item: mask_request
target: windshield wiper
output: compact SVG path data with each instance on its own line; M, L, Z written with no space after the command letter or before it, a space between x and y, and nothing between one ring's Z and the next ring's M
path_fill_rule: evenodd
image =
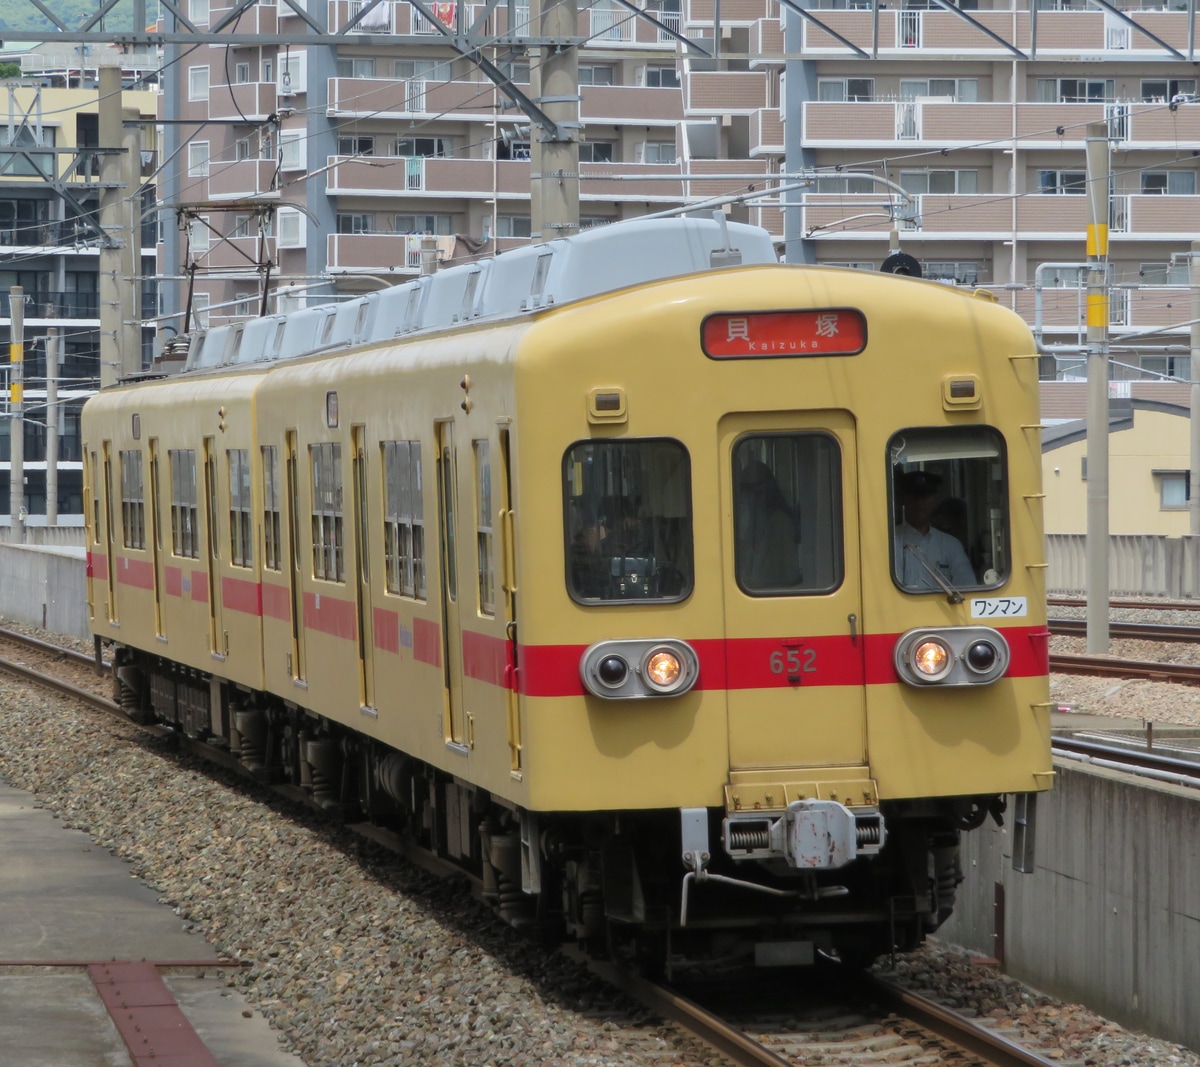
M904 544L904 551L909 552L915 557L918 562L930 575L946 595L949 603L954 604L962 603L964 599L963 595L930 563L918 545L912 544Z

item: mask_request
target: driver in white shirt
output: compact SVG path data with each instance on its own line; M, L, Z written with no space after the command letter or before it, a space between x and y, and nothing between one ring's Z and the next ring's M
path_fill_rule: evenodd
M962 543L954 536L932 526L930 520L937 503L937 492L941 482L940 476L930 471L912 470L902 475L898 484L898 493L902 508L902 519L896 529L896 554L898 574L902 587L932 591L939 588L937 582L922 563L921 558L955 588L977 585L977 580Z

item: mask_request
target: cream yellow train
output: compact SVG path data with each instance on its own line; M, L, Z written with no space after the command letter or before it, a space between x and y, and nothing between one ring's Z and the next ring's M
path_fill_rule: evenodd
M89 605L94 632L114 647L116 685L125 708L226 747L259 776L302 786L324 807L401 831L468 871L505 917L656 962L807 963L820 953L856 961L916 945L949 914L960 881L959 836L1018 797L1016 861L1030 864L1033 797L1051 785L1036 349L1027 327L985 295L893 275L779 265L766 232L716 219L634 221L527 248L341 303L212 329L193 338L184 372L104 390L84 408Z

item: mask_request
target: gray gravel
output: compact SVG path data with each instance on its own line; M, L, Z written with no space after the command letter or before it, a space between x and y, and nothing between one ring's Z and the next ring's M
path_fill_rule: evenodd
M230 957L255 961L227 975L280 1032L280 1040L313 1067L354 1067L371 1064L494 1065L710 1065L723 1061L674 1029L644 1016L573 963L515 937L457 885L435 880L366 842L317 822L268 793L191 766L129 726L30 689L0 675L0 775L125 860L193 929ZM899 961L896 976L924 994L971 1011L1056 1054L1063 1064L1126 1065L1200 1065L1200 1055L1122 1029L1077 1006L1061 1004L1003 976L953 947L934 943Z

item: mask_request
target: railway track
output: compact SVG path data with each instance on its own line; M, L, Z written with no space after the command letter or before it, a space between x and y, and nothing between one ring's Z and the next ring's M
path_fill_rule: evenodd
M808 1060L808 1053L816 1043L823 1049L834 1042L844 1064L879 1063L880 1026L888 1033L882 1040L889 1047L886 1063L903 1063L936 1047L942 1060L974 1062L993 1067L1050 1067L1054 1062L938 1004L872 976L852 976L853 983L870 983L869 992L854 994L873 1006L859 1025L793 1029L764 1025L752 1015L735 1023L679 993L610 964L588 961L590 968L646 1008L670 1020L741 1067L785 1067ZM96 658L0 628L0 670L64 695L129 722L122 709L104 694L105 680L96 675ZM463 872L421 852L394 835L365 824L349 827L441 874ZM238 761L222 751L154 725L133 724L154 736L175 736L186 750L247 774ZM79 679L82 674L90 678L90 685L74 684L52 674L65 669ZM300 791L285 785L275 789L290 799L308 800Z
M1135 736L1103 734L1054 735L1051 750L1056 757L1129 773L1191 788L1200 788L1200 750L1177 744L1170 738L1159 738L1157 750L1147 746L1155 744L1152 733L1143 741Z
M1174 625L1110 621L1109 626L1110 637L1124 639L1133 639L1164 642L1200 642L1200 626ZM1052 634L1063 636L1086 636L1087 630L1086 619L1049 619L1048 628Z
M1110 609L1121 609L1167 611L1200 611L1200 600L1186 600L1148 599L1113 599L1109 601ZM1087 604L1086 598L1062 596L1048 596L1046 602L1049 607L1061 607L1086 608Z

